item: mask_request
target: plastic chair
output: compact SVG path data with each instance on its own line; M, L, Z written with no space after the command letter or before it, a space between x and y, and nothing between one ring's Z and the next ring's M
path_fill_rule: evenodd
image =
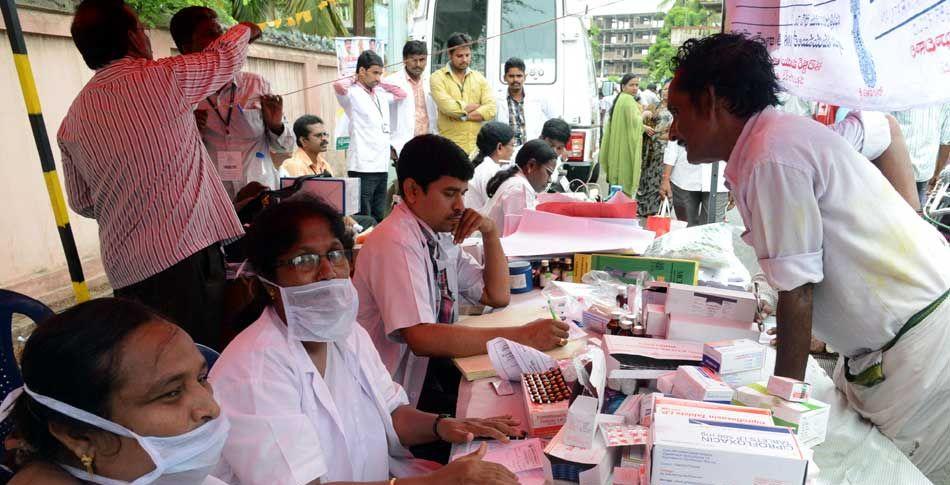
M209 370L211 369L216 361L220 355L217 351L200 343L195 344L199 351L205 359Z
M29 297L12 291L0 289L0 333L0 402L12 391L22 386L22 377L14 353L12 333L12 321L14 313L25 315L36 323L40 324L55 313L43 303ZM9 433L12 429L13 424L10 418L0 424L0 443ZM2 444L0 444L0 462L3 461L4 450ZM0 483L5 482L4 471L0 471Z

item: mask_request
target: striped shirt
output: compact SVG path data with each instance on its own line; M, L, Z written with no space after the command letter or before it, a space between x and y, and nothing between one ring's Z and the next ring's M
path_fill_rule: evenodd
M242 228L200 137L192 107L233 79L245 61L250 31L239 24L200 53L154 60L125 57L98 70L73 102L58 132L69 204L78 214L98 220L103 265L113 288L122 288L149 278L213 244L242 235Z
M913 166L916 182L929 181L934 175L936 161L941 143L950 140L950 135L945 127L950 126L950 122L945 121L950 115L950 102L942 105L938 104L927 107L891 113L896 119L903 133Z

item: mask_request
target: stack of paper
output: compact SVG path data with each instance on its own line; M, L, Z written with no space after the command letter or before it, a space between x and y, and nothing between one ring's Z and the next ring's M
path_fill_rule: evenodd
M653 232L624 226L593 221L585 218L578 218L530 210L525 211L515 232L501 239L505 254L510 257L601 251L630 250L641 254L655 237Z

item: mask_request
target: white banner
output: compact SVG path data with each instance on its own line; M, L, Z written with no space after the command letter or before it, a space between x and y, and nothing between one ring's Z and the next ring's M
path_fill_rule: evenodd
M806 99L857 109L893 111L950 101L950 1L936 0L726 0L726 30L761 37L768 44L780 82L791 93Z

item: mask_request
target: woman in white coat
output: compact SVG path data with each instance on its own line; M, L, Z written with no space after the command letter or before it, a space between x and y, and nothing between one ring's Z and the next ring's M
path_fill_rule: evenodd
M500 465L482 461L478 453L416 477L392 479L414 473L405 465L412 462L407 447L432 441L467 442L478 436L507 440L518 424L508 416L488 419L457 419L420 412L409 405L405 392L390 376L366 331L356 323L358 296L349 278L352 242L337 211L320 199L298 196L262 211L245 236L248 259L266 289L263 311L258 320L236 337L217 360L211 375L217 398L233 426L223 454L227 468L220 476L231 484L254 485L328 483L336 482L415 483L515 483L515 475Z
M493 120L483 125L478 134L476 141L478 152L472 162L475 172L464 198L465 207L479 211L487 204L489 197L486 189L489 181L496 173L511 165L510 160L514 151L514 133L510 126Z
M490 198L489 202L480 212L493 220L498 228L505 228L505 215L521 215L526 209L534 209L537 204L537 194L544 191L552 181L557 165L557 153L544 140L531 140L521 147L516 157L515 165L494 175L487 185L487 193Z
M2 421L12 411L17 458L20 468L9 485L152 484L224 485L210 474L219 461L229 428L227 419L221 415L207 380L208 365L187 333L137 302L108 298L84 302L40 324L25 345L21 361L23 387L10 392L0 409Z

